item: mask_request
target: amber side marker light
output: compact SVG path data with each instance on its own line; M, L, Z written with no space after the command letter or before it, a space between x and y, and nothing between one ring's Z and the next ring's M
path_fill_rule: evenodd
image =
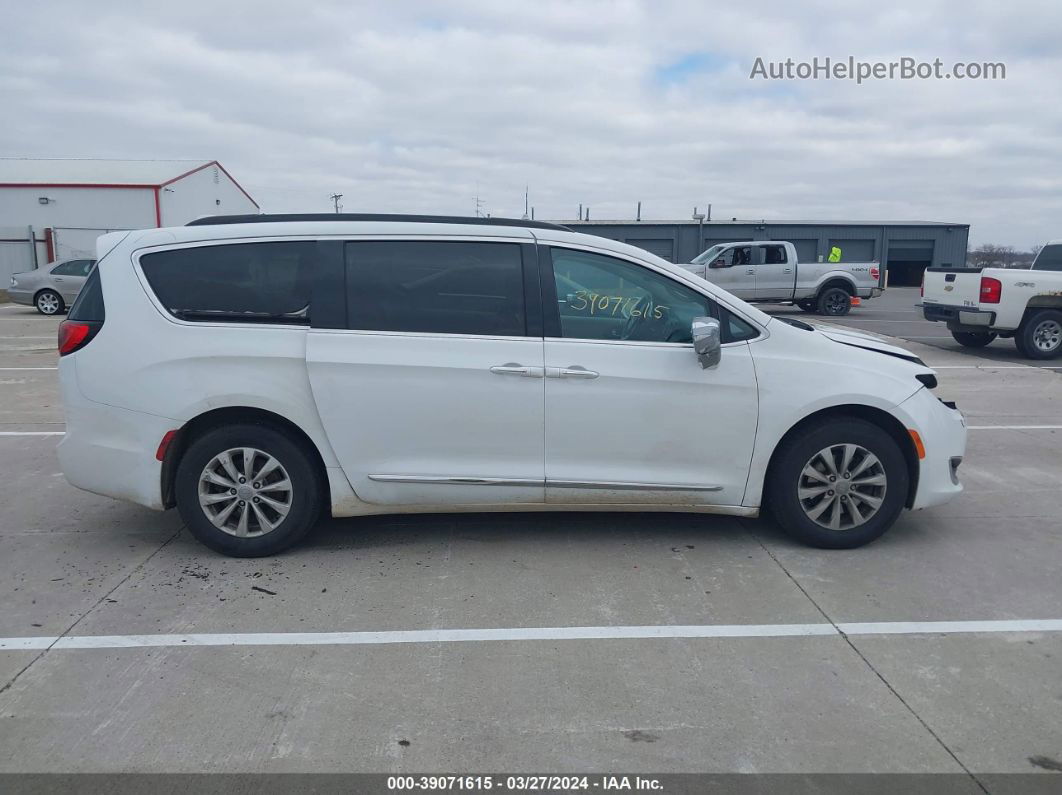
M909 429L909 433L916 450L919 460L924 459L926 454L923 442L918 432L913 429Z

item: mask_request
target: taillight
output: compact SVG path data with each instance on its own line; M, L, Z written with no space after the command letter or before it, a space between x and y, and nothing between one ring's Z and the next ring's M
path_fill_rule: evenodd
M870 274L873 279L877 281L880 277L880 272L879 268L875 267L870 267Z
M998 279L987 277L982 277L980 284L980 301L983 303L999 303L1001 299L1002 284Z
M103 323L77 321L73 320L65 320L59 324L58 335L58 351L60 356L66 355L82 348L89 343Z

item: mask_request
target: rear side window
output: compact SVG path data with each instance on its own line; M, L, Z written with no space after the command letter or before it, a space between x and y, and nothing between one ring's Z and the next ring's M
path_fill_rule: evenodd
M72 260L60 264L51 269L51 274L59 276L86 276L94 263L94 260Z
M785 247L780 245L768 245L763 247L764 251L764 260L765 264L787 264L787 259Z
M200 322L213 321L260 323L308 324L310 319L310 301L317 244L312 241L269 242L190 247L147 254L141 257L140 264L146 278L159 300L170 313L181 319Z
M1055 271L1062 271L1062 245L1048 245L1042 249L1037 257L1033 266L1034 270Z
M100 274L98 269L91 272L68 313L68 320L102 323L105 319L105 311Z
M525 336L526 328L521 250L519 244L445 241L367 241L347 243L346 251L348 327L357 330L463 334L493 336Z

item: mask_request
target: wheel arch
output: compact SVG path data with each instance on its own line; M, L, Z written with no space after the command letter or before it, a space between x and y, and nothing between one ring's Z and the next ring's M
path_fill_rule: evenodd
M802 418L789 428L778 441L772 451L767 467L763 490L765 496L773 477L773 471L780 451L785 443L808 426L818 424L829 418L850 418L861 419L879 427L897 442L903 454L909 475L908 492L905 498L905 507L910 508L913 504L917 491L920 467L917 451L910 434L901 421L887 411L873 406L857 404L845 404L821 409Z
M841 276L834 275L827 278L819 288L816 294L816 298L822 295L826 290L834 288L841 288L851 296L855 296L856 292L856 286L853 281Z
M236 424L255 424L267 426L288 434L308 453L317 473L326 504L331 504L330 486L324 459L317 446L306 432L291 420L269 410L246 406L226 406L201 413L184 424L177 432L166 449L161 468L161 489L163 505L171 509L176 503L175 489L177 468L186 450L193 441L211 429Z
M34 306L35 306L40 295L45 292L50 292L56 295L59 300L60 311L66 306L66 302L61 293L53 287L45 285L39 288L34 292L32 301Z

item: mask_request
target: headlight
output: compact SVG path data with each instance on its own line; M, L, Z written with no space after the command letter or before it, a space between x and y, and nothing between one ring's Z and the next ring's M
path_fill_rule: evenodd
M10 286L12 287L16 287L17 285L17 280L13 277L11 277L10 282Z

